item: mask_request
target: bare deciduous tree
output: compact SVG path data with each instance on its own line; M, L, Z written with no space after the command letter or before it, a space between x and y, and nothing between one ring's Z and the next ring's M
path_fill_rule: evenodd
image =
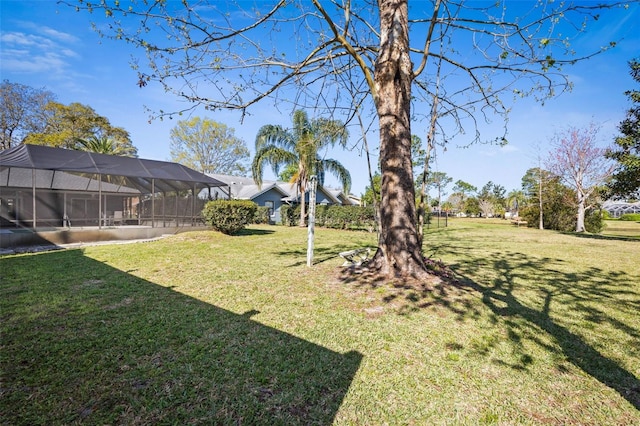
M434 67L440 69L443 82L437 96L441 119L448 116L459 130L465 123L475 129L469 143L479 138L477 125L495 113L500 115L509 112L499 95L551 97L569 85L561 67L598 52L575 55L568 46L572 36L583 31L586 23L604 9L618 7L618 2L605 5L541 2L527 11L520 6L513 9L500 0L483 6L456 1L434 0L409 9L408 0L350 1L329 0L256 2L254 9L244 10L238 2L189 1L175 2L159 1L103 2L95 4L77 0L74 6L112 16L111 35L140 47L148 54L148 64L136 63L140 87L158 81L165 90L191 102L191 108L202 106L208 109L232 108L250 114L252 105L271 97L279 107L328 110L348 125L361 109L374 114L378 121L380 140L381 195L379 248L370 266L385 275L428 277L417 227L411 155L411 118L430 115L434 91ZM170 113L158 111L160 117Z
M4 80L0 86L0 124L1 132L0 149L7 149L13 146L20 144L29 133L41 132L44 128L46 124L46 118L45 106L50 102L54 101L55 97L51 92L44 89L36 89L22 84L9 82L8 80Z
M567 185L575 190L577 199L576 232L585 232L585 213L591 206L586 203L589 198L612 175L614 168L613 162L605 157L606 148L598 146L598 137L599 127L592 123L588 128L582 128L570 127L566 130L556 134L551 141L553 148L547 160L547 166L549 170L561 178Z

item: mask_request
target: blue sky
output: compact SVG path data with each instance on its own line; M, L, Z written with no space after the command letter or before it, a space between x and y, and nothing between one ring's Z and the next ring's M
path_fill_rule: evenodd
M91 20L100 20L99 16L82 13L51 0L0 0L1 37L0 77L9 81L51 90L62 104L78 102L89 105L113 124L129 131L141 158L169 160L169 132L176 122L171 120L149 122L149 114L144 107L167 111L183 108L184 104L168 95L158 86L137 87L137 74L130 67L131 60L142 55L125 43L101 38L91 28ZM600 134L603 145L609 144L617 132L616 127L630 105L623 91L633 88L633 81L629 75L627 61L640 55L640 7L636 4L629 9L607 13L585 34L572 42L576 48L593 49L614 40L619 40L617 47L590 60L565 69L574 85L572 92L546 102L544 107L530 99L520 100L513 105L509 120L509 144L503 147L479 144L466 148L455 147L467 144L462 139L450 141L446 152L438 151L436 167L456 180L461 179L479 188L489 181L502 185L508 190L520 188L520 180L528 168L537 166L536 156L547 151L549 137L569 125L582 127L592 121L603 125ZM252 152L256 131L264 124L291 125L290 114L278 112L268 101L255 110L251 118L241 123L238 114L230 112L212 113L197 110L196 115L208 117L231 126ZM327 154L348 166L353 178L352 193L361 194L368 182L365 156L357 149L342 151L336 149ZM411 131L424 138L427 124L415 123ZM376 134L368 135L369 144L377 147ZM494 121L487 129L500 127L502 123ZM328 184L337 184L330 178Z

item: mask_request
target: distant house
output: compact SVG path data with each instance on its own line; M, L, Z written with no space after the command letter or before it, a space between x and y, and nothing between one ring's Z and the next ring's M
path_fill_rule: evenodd
M279 181L264 181L260 187L256 184L252 178L234 176L218 174L210 174L209 176L216 180L224 183L229 187L231 199L250 200L261 206L267 206L270 210L270 219L271 223L281 223L281 209L282 205L297 205L300 201L300 195L296 184ZM355 197L345 194L342 190L326 188L319 184L317 188L316 201L317 204L335 205L349 205L358 204ZM215 194L221 198L226 198L228 194L220 192ZM308 204L309 196L308 191L305 194L305 200Z

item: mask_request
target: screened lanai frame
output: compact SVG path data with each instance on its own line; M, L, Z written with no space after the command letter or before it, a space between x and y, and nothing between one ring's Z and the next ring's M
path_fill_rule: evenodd
M179 164L160 161L92 153L33 145L20 145L0 153L0 227L53 228L138 226L155 227L169 227L192 226L202 224L200 214L203 206L212 195L211 188L220 188L224 194L229 192L227 184ZM214 197L221 191L215 191Z

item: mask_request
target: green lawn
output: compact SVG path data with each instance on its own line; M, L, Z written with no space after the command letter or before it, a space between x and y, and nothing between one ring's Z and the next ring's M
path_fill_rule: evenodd
M0 259L0 368L0 423L10 425L93 424L285 424L539 425L638 425L640 416L640 241L573 235L511 226L507 221L453 220L448 228L428 230L424 253L451 266L459 283L442 285L431 291L383 282L365 284L351 278L342 282L338 254L342 250L375 245L375 234L316 229L315 266L306 268L306 229L254 226L234 238L210 231L187 233L148 243L97 246L33 254L5 256Z
M614 220L605 221L606 226L601 235L608 236L613 236L640 239L640 222Z

